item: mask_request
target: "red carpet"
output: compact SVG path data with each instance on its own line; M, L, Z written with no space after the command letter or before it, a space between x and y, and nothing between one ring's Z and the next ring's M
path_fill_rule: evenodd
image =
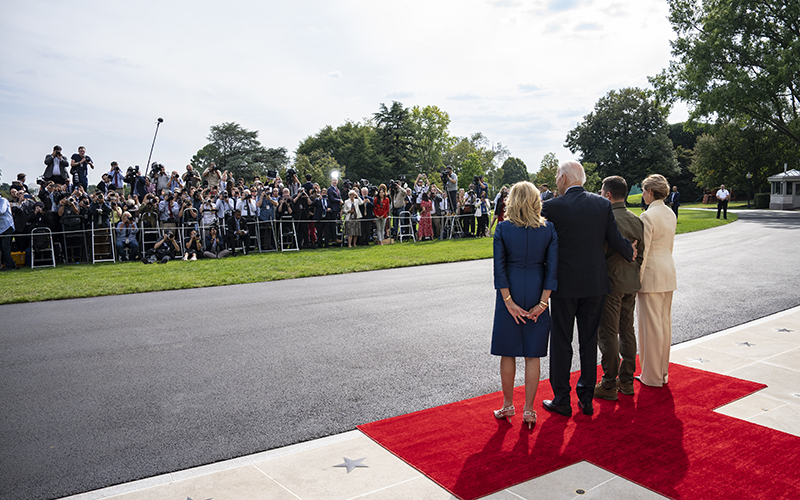
M619 402L595 400L595 415L589 418L581 413L573 396L573 416L569 418L547 412L541 405L541 400L553 398L548 380L541 381L535 404L539 421L531 431L522 422L523 386L516 389L517 414L510 423L494 419L491 412L503 404L500 392L359 426L361 431L461 499L475 499L584 460L671 498L677 499L800 498L800 438L712 412L716 408L761 389L764 385L672 364L670 368L670 383L663 388L650 388L635 382L636 396L620 396ZM577 380L577 373L573 373L572 388Z

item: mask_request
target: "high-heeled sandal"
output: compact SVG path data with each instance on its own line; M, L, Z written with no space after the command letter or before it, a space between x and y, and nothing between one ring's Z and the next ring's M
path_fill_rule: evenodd
M523 422L527 423L530 430L532 426L536 424L537 420L537 416L536 411L524 411L523 416Z
M507 419L511 416L515 416L515 408L512 404L512 406L504 407L499 410L495 410L494 413L495 418L500 419Z

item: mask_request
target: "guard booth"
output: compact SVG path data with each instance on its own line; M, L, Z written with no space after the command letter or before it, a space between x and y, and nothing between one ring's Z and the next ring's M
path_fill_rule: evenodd
M800 208L800 171L793 169L768 177L768 181L771 183L770 209L789 210Z

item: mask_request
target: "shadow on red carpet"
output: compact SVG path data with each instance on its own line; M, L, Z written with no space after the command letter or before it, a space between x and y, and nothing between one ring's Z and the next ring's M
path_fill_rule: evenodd
M530 431L521 419L521 403L524 399L524 387L515 388L518 413L510 422L494 419L491 411L502 406L502 396L499 392L359 426L360 431L461 499L468 500L484 496L584 460L668 497L676 499L728 499L735 496L764 499L789 498L800 494L800 437L795 436L713 412L716 408L762 389L765 385L672 364L669 384L662 388L652 388L636 383L634 397L619 395L619 401L594 400L595 414L591 417L581 414L573 395L573 416L569 418L547 412L541 405L541 400L553 398L548 380L540 383L535 405L539 423ZM572 374L572 388L577 381L578 372Z

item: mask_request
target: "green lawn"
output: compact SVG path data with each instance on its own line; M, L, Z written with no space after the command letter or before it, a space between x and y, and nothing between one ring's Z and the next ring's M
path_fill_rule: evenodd
M492 254L491 238L469 239L415 243L409 242L386 246L359 247L354 249L340 248L279 253L275 252L234 257L218 260L200 260L193 262L174 261L166 264L144 264L140 262L112 263L89 265L60 265L56 268L24 269L12 272L0 273L1 304L182 289L269 281L305 277L490 258ZM715 227L736 220L736 216L730 213L727 221L716 220L714 212L693 210L680 211L677 229L678 234ZM642 210L632 209L638 215Z

